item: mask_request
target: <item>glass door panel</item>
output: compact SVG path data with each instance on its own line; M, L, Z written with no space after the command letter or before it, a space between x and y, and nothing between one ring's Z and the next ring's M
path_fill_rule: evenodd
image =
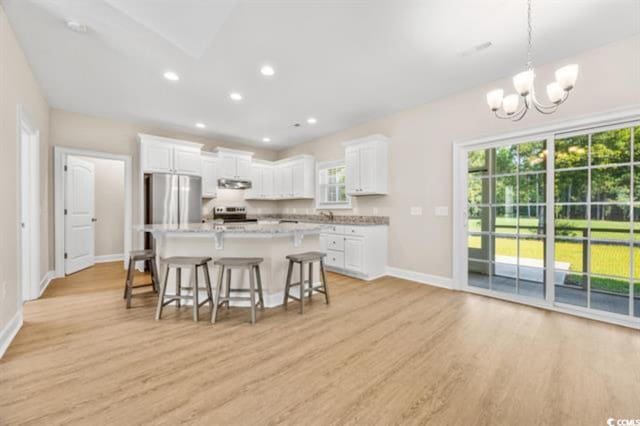
M553 137L552 161L549 165L547 140L505 144L492 148L468 151L467 201L468 205L468 286L523 298L546 299L546 289L553 286L555 298L551 302L640 318L640 126L620 126L620 128L596 129L568 137ZM547 252L553 250L553 264L547 265ZM548 185L552 185L553 199L547 199ZM553 222L547 223L548 208L552 212ZM546 233L553 231L553 238Z
M468 285L493 291L536 298L545 298L545 256L546 162L547 156L546 141L531 142L469 152L468 157L467 197L468 203Z

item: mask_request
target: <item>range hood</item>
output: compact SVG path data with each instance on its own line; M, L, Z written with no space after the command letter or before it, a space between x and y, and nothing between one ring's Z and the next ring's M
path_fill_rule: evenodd
M233 189L240 190L247 189L251 189L252 185L251 181L246 180L226 179L220 178L222 179L218 179L218 188Z

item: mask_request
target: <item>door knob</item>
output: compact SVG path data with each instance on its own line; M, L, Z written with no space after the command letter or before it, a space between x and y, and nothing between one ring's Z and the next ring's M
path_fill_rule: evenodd
M99 220L96 218L92 218L91 221L95 223L96 222Z

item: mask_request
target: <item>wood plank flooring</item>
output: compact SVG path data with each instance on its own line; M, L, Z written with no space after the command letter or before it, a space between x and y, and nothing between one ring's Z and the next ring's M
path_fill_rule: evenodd
M367 283L335 274L329 275L332 304L326 307L319 296L301 317L294 302L287 313L279 308L266 311L253 328L244 309L223 310L219 323L213 326L205 320L209 309L203 309L201 323L192 323L190 310L167 307L162 321L153 321L154 296L135 298L132 309L126 311L122 295L124 276L120 263L103 264L52 283L42 299L25 305L25 325L0 363L0 424L234 424L351 424L356 425L390 424L477 425L504 424L605 425L608 418L640 418L640 332L632 330L465 293L449 291L389 277Z

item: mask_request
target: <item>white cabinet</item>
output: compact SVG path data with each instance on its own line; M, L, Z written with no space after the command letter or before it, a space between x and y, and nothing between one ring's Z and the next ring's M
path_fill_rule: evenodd
M250 179L251 171L251 156L239 156L237 159L236 164L237 176L239 179L246 180Z
M278 189L279 198L285 199L289 199L293 198L293 183L292 164L287 163L277 166L280 171L280 180L279 182L280 186Z
M363 226L355 225L335 225L328 229L320 235L320 249L327 254L325 261L327 268L337 272L368 280L386 275L387 257L388 226L384 225Z
M271 199L273 196L273 169L269 162L265 162L258 160L254 160L251 165L250 179L252 183L252 187L245 191L245 199L250 200Z
M315 158L306 154L273 162L258 160L253 161L250 174L253 188L245 192L245 199L254 199L277 200L315 198Z
M345 147L346 181L347 193L352 196L371 195L383 195L388 193L388 151L389 139L381 135L374 135L369 137L342 143Z
M251 180L251 166L253 153L251 152L241 151L223 148L217 148L218 159L219 163L219 178L238 180Z
M219 173L220 177L225 178L235 178L237 169L236 168L236 158L231 156L220 156L219 161Z
M173 173L173 146L169 144L159 143L141 143L142 169L146 172Z
M203 198L213 198L217 197L217 190L218 186L217 179L217 158L214 154L202 152L202 194Z
M267 166L262 168L262 190L263 198L268 199L272 199L274 195L274 171L272 167Z
M197 175L201 175L201 151L199 150L190 149L179 147L174 147L174 168L176 173L184 174Z
M344 237L344 265L345 269L358 273L363 273L364 247L364 238L354 237Z
M308 198L313 199L315 196L315 161L314 157L307 155L302 155L278 161L275 166L276 168L275 191L278 199L303 199Z
M170 139L149 135L139 134L140 152L140 170L144 173L174 173L201 176L201 151L202 145L190 142Z

